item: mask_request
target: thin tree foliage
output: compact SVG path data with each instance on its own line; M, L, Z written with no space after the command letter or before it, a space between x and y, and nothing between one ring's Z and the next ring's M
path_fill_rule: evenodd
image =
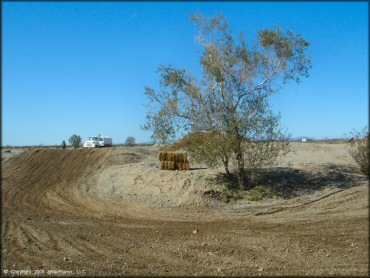
M216 167L223 166L227 175L231 176L229 165L233 152L231 143L229 139L226 135L223 135L212 132L198 132L194 133L190 133L180 140L177 141L170 147L175 150L182 149L188 150L191 156L191 160L196 163L204 163L211 167Z

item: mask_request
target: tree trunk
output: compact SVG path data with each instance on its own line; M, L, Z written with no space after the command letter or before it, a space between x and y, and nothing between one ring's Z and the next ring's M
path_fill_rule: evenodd
M224 157L223 159L222 157L222 161L224 165L225 171L227 176L230 176L231 175L229 171L228 162L229 162L228 157Z
M238 183L240 190L245 190L247 189L245 185L245 177L244 164L243 151L242 147L243 139L241 135L240 137L237 121L234 121L233 134L234 140L234 152L236 156L237 163L238 169Z
M236 156L238 167L238 180L239 188L242 190L246 190L245 180L245 176L244 165L243 156L241 151L239 151Z

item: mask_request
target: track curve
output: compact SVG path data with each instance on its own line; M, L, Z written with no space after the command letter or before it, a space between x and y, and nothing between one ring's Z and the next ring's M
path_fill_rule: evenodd
M8 160L2 167L2 268L8 270L32 269L73 271L68 272L70 276L87 275L236 275L304 275L368 275L368 245L367 182L355 187L324 195L313 202L286 203L284 211L273 205L254 214L248 212L221 214L212 209L178 210L157 210L140 205L128 204L120 200L102 198L102 196L88 192L86 185L94 183L104 167L114 158L113 149L85 149L69 150L36 149L27 151Z

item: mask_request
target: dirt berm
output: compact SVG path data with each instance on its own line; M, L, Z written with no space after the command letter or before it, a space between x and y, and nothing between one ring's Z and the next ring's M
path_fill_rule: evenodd
M65 276L160 275L220 275L224 276L289 275L368 275L368 182L365 177L352 171L354 164L341 146L299 144L289 159L294 164L288 167L283 161L281 167L270 173L271 187L289 189L285 195L278 195L255 202L247 200L251 192L242 193L242 200L230 199L228 203L209 197L209 192L221 192L223 186L215 180L218 171L192 165L191 171L160 171L158 165L158 146L142 147L119 147L103 149L29 149L6 159L2 164L2 275L15 276L22 270L38 271L46 276L56 276L57 271Z

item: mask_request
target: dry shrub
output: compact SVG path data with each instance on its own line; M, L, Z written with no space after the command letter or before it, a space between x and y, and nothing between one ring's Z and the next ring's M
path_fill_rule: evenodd
M370 135L366 128L364 128L362 132L355 132L357 131L352 132L352 139L348 142L349 152L356 162L362 174L369 175L369 147Z
M193 161L199 163L204 163L211 167L217 167L221 165L228 167L228 162L232 152L232 145L231 145L227 135L220 134L213 132L196 132L186 135L185 137L169 146L170 150L186 150L190 152ZM185 152L184 162L188 161L187 160L187 155Z

